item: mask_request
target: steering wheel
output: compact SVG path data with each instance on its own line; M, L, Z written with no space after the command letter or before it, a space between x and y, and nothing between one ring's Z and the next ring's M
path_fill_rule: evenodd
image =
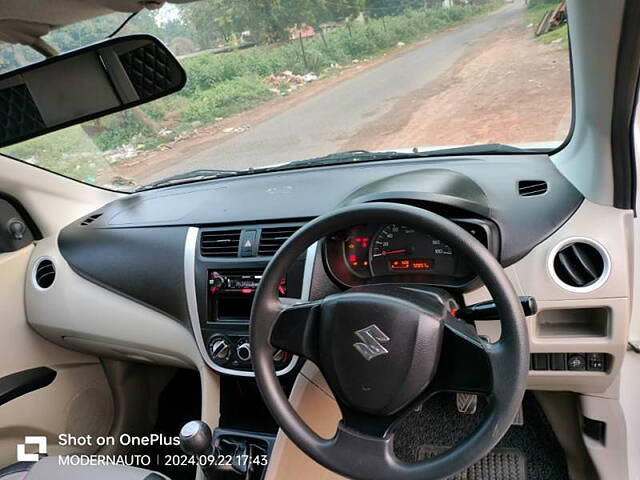
M500 264L482 244L456 224L434 213L410 206L388 203L370 203L340 209L311 221L295 233L277 252L266 269L256 292L251 312L250 343L256 380L265 403L282 430L307 455L330 470L352 479L373 480L417 480L446 478L470 466L489 453L506 432L518 410L525 392L529 361L528 333L521 305ZM501 339L493 344L480 338L472 327L452 315L453 300L444 290L408 284L391 284L357 287L321 300L288 306L279 300L277 289L288 268L314 241L354 225L366 223L386 223L390 221L428 233L441 240L468 261L488 289L497 305L501 324ZM487 395L488 407L484 420L471 435L443 454L415 463L404 463L393 453L393 426L430 396L443 391ZM290 405L276 375L272 357L275 348L283 349L314 362L323 374L341 410L342 419L333 438L324 439L311 430Z

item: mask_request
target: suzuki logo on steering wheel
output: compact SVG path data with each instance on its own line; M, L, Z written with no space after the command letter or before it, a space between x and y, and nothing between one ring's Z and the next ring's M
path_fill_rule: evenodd
M355 334L361 341L353 344L357 351L368 361L369 361L376 357L389 353L388 350L380 343L390 341L390 338L376 325L374 324L370 326L354 332Z

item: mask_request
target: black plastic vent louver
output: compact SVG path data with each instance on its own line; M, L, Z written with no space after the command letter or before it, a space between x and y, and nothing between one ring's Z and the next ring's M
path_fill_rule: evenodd
M36 268L35 275L35 281L38 286L43 289L47 289L51 287L55 279L56 272L52 261L46 259L41 261L40 261Z
M518 191L520 196L528 197L541 195L547 192L548 188L547 182L542 180L524 180L518 182Z
M578 288L588 287L598 281L603 275L605 268L605 262L602 253L592 245L581 242L575 242L563 248L556 254L553 265L556 274L561 281L570 286Z
M286 226L284 227L277 227L263 228L261 233L258 252L258 256L273 256L276 252L285 242L290 237L301 227L299 226Z
M238 253L241 231L239 230L221 230L217 231L206 231L202 232L200 244L201 255L207 257L237 257Z
M81 226L86 226L92 223L97 219L102 216L102 213L98 213L100 214L95 214L86 218L81 224Z

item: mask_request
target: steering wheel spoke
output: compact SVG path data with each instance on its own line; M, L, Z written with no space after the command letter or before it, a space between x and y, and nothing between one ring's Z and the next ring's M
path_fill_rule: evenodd
M388 436L383 437L375 435L366 434L351 428L341 422L333 439L327 443L324 453L329 457L336 460L343 465L350 465L349 470L355 469L365 478L385 478L384 474L400 467L392 452L393 448L392 438ZM355 456L354 452L359 452Z
M274 347L279 348L312 361L315 361L318 357L318 329L321 307L321 302L309 302L286 307L282 304L271 333L270 343Z
M446 321L442 349L437 371L434 380L429 387L431 393L446 391L479 394L488 394L492 392L493 386L493 368L494 356L490 345L483 341L468 324L457 319L451 318Z

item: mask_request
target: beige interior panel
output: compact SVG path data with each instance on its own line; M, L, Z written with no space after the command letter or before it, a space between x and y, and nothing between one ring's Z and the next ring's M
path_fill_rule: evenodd
M615 382L619 375L627 344L631 302L631 281L633 274L633 213L600 205L585 200L576 213L559 229L522 259L505 270L518 295L532 295L538 303L538 314L527 318L532 353L575 352L598 352L611 354L613 359L606 373L590 372L580 372L530 371L528 388L542 390L567 390L582 393L616 396L618 391L610 388ZM606 282L596 290L586 293L572 292L556 283L549 271L549 260L556 246L566 239L584 237L598 242L608 253L612 268ZM496 341L500 334L499 322L477 322L478 332ZM465 295L465 301L469 304L491 299L488 291L483 287ZM605 312L606 322L589 313L595 310ZM597 218L598 228L592 228Z
M24 441L24 435L45 435L54 439L59 433L78 432L94 433L101 432L110 427L113 415L113 405L110 390L101 365L95 357L62 348L47 341L30 328L25 317L24 281L28 263L33 250L31 245L15 252L0 254L0 303L2 310L0 325L0 377L36 367L47 366L57 371L57 376L51 385L15 399L0 407L0 466L15 462L17 440Z
M341 417L337 404L331 395L324 379L315 365L307 361L296 381L290 397L290 402L301 417L319 436L330 439L335 434L337 425ZM266 480L297 480L301 479L326 480L337 480L345 478L330 471L317 463L301 451L283 432L279 430L267 473Z
M207 423L213 430L219 425L220 409L220 376L204 364L199 370L201 384L202 396L201 419Z
M24 442L25 435L45 435L48 440L48 455L60 455L76 453L94 453L95 447L70 446L64 447L58 445L58 435L63 434L99 436L108 434L113 420L114 407L110 388L101 365L97 363L59 366L52 366L57 372L56 379L51 385L27 394L5 404L0 407L0 467L16 462L16 445Z
M638 408L638 401L640 398L640 355L630 350L626 355L620 379L620 400L624 415L625 425L624 427L627 433L627 451L636 453L627 456L627 460L629 465L630 478L640 478L640 442L640 434L637 429L640 424L640 408Z
M30 327L26 319L24 306L25 302L24 294L25 276L30 257L34 248L30 246L15 252L0 254L0 305L2 305L2 320L0 324L0 350L1 354L0 371L0 377L19 371L40 366L73 363L96 363L97 358L65 349L51 343L40 336Z
M596 468L602 479L629 479L626 430L623 411L621 405L618 400L586 395L580 395L580 401L583 415L594 420L598 420L606 423L605 442L601 443L593 439L583 435L584 441ZM638 452L628 452L632 456L637 456Z
M87 185L16 160L0 155L0 191L19 199L45 237L55 235L65 226L84 215L123 195Z

